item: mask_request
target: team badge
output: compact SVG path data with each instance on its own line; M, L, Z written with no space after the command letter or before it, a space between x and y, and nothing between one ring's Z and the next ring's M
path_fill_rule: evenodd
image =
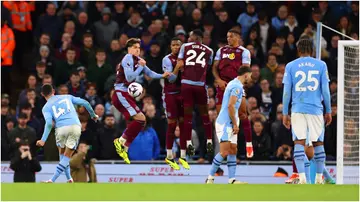
M230 54L229 55L229 59L231 60L235 59L235 55L236 54L232 53Z

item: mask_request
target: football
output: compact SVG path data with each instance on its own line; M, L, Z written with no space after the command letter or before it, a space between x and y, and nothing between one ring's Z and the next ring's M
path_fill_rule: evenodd
M141 84L134 82L132 83L128 86L128 92L131 96L135 98L141 95L143 91L143 88Z

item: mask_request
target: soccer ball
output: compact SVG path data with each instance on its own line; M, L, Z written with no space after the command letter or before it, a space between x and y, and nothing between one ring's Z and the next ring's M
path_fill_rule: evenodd
M135 98L139 97L142 93L143 92L143 88L141 84L135 82L131 83L128 87L128 92L131 96Z

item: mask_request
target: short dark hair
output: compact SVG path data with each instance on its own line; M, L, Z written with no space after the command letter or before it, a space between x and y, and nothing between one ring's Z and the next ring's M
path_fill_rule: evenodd
M45 62L39 61L36 63L36 67L46 67L46 64L44 63Z
M99 48L96 50L96 54L99 53L106 53L104 49L103 48Z
M30 88L26 90L26 93L33 92L37 93L36 92L35 89L31 88Z
M170 40L173 41L180 41L182 40L178 37L174 37Z
M298 52L305 54L304 53L312 54L313 52L313 41L311 39L307 38L302 38L298 41L297 46Z
M239 35L240 37L241 35L241 33L236 29L233 28L231 29L227 32L232 33Z
M86 38L93 38L93 35L90 33L85 33L83 36L83 40Z
M141 40L138 38L131 38L126 41L126 46L127 48L131 47L136 44L140 44Z
M105 121L105 119L111 117L109 118L114 118L116 117L112 114L106 114L104 118Z
M74 75L75 76L79 76L79 73L77 71L73 71L70 76L70 77Z
M198 37L203 38L203 33L200 29L196 29L192 31L192 35L193 34Z
M46 85L43 85L41 91L44 96L48 96L52 94L53 90L53 89L52 85L48 84L44 84Z
M251 71L250 67L246 66L241 66L238 70L238 76L241 76L247 73L251 73Z
M66 49L66 54L68 51L72 51L76 52L76 51L72 46Z
M28 118L26 114L24 113L19 113L18 119L27 119Z
M28 102L21 104L20 107L20 113L21 111L21 110L26 109L31 109L32 107L30 103Z

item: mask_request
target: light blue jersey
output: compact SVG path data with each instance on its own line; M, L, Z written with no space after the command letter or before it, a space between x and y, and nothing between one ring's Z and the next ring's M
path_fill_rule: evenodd
M91 106L86 100L70 95L55 95L49 98L42 110L43 115L46 122L44 132L42 138L45 142L51 130L52 126L52 121L56 122L55 123L55 128L63 127L64 126L77 125L81 126L79 118L74 105L80 105L85 107L89 113L92 118L96 116L94 111Z
M233 124L230 117L228 110L228 106L230 99L231 96L235 96L237 97L237 101L235 105L235 112L237 112L241 104L243 95L243 84L239 81L240 80L236 78L231 81L230 81L226 87L223 97L221 109L217 118L216 123L219 124L232 127ZM235 117L237 121L236 125L237 124L239 124L239 120L238 113L235 113Z
M326 113L331 113L330 93L329 88L329 80L327 68L326 64L322 61L311 57L301 57L287 64L283 80L284 85L283 102L284 105L283 110L283 115L288 115L288 107L290 100L290 96L292 96L292 106L291 113L299 113L317 115L323 115L323 108L322 101L324 100L325 107Z

